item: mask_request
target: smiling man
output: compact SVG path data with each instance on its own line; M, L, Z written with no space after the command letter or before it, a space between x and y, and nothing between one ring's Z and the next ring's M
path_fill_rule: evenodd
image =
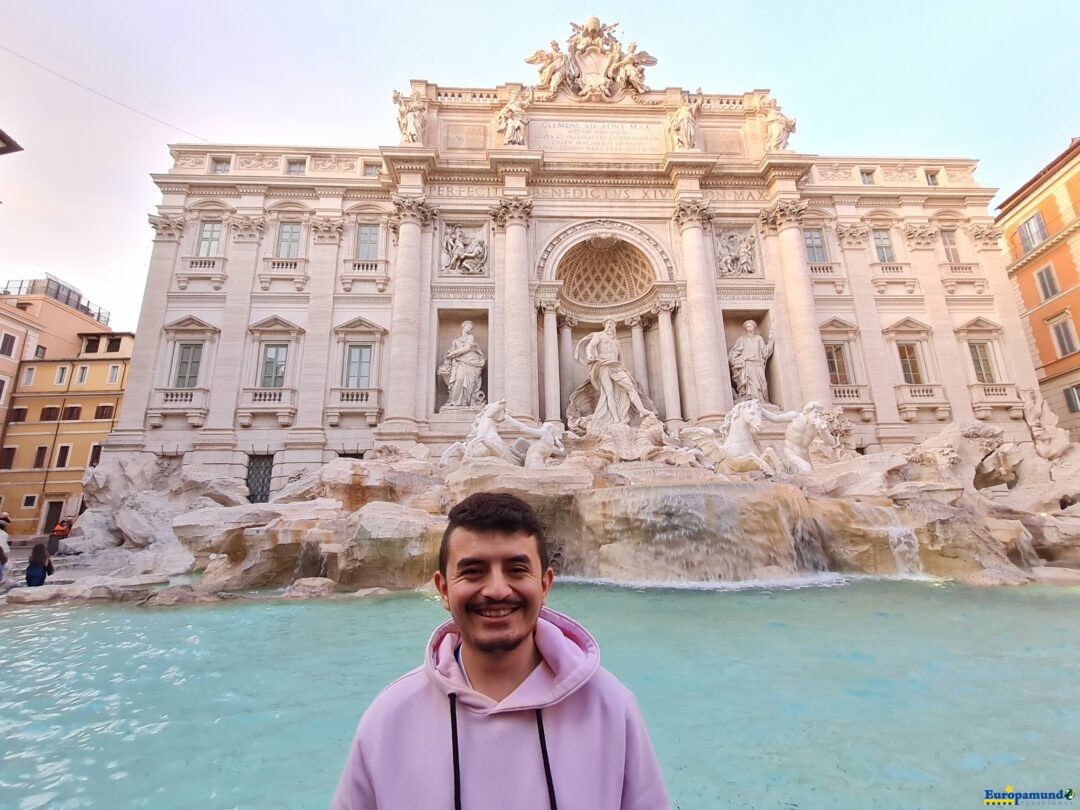
M537 516L525 502L506 494L476 493L450 510L434 583L452 619L438 628L429 640L424 665L400 677L378 695L361 719L332 803L333 810L405 810L452 807L456 810L659 810L669 807L660 770L634 696L600 665L598 644L579 623L543 606L554 582L545 541Z

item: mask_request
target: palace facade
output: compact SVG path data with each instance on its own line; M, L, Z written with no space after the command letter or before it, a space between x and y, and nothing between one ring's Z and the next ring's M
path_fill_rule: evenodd
M154 246L123 410L106 452L177 454L248 482L259 500L301 471L341 455L358 456L382 444L426 444L436 453L467 434L481 402L505 398L514 418L566 424L570 394L588 375L574 354L580 340L614 318L624 361L666 425L717 424L740 395L728 358L750 319L768 343L765 400L786 411L810 401L841 406L865 452L922 440L955 418L993 421L1017 438L1024 434L1019 389L1037 385L988 205L995 191L974 181L975 160L952 158L824 156L797 152L788 143L794 124L764 89L731 96L648 89L644 78L657 60L617 41L595 18L528 60L540 72L535 87L446 88L418 80L396 100L401 144L367 149L175 144L170 171L153 176L163 200L153 216ZM479 384L451 380L451 348L471 321Z

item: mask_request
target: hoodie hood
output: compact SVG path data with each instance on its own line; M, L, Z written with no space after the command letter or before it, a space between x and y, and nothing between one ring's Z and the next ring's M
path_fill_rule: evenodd
M456 694L458 706L466 710L483 715L514 711L543 709L558 703L586 684L599 668L600 661L598 644L585 628L567 616L543 607L538 618L534 637L543 662L510 694L499 703L469 687L456 659L455 652L461 642L460 634L452 619L435 630L428 643L424 665L425 673L434 685L446 695Z

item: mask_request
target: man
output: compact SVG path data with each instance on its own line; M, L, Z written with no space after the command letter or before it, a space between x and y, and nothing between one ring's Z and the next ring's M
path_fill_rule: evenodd
M434 580L444 606L454 617L433 632L424 663L383 690L362 717L332 804L333 810L406 810L450 807L471 810L663 810L669 806L659 768L634 696L600 665L597 644L584 628L566 616L543 607L554 580L542 531L529 505L508 494L477 493L456 505L450 512Z

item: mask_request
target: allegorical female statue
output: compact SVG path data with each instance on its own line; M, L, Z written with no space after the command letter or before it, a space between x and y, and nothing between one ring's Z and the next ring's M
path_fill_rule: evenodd
M729 360L737 390L738 400L755 400L768 403L768 392L766 374L766 364L773 351L773 342L771 338L767 341L756 333L757 322L751 319L744 322L746 333L738 338L729 353Z
M446 405L450 407L473 408L483 406L485 398L481 388L481 375L486 362L486 358L473 334L474 322L466 320L462 325L462 334L453 340L443 362L437 372L447 386L449 394Z

